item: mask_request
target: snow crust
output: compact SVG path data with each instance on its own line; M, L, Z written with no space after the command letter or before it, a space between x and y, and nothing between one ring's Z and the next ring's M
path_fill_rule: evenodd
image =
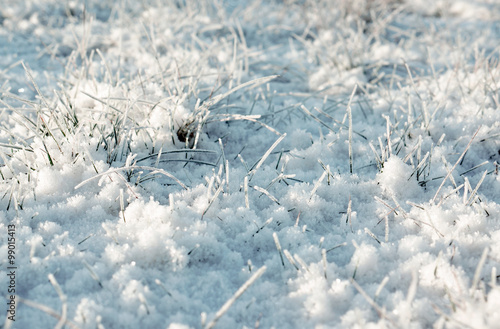
M500 291L497 274L500 257L500 139L499 80L500 5L495 1L292 0L286 1L108 1L4 0L0 13L0 210L0 258L3 272L8 266L8 225L15 224L16 322L6 318L2 328L351 328L496 328L500 320ZM0 305L7 305L9 277L0 275Z

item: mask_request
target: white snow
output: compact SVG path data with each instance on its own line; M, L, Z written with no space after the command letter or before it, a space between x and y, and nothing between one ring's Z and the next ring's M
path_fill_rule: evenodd
M495 1L298 0L252 1L222 0L183 1L39 0L4 0L0 9L0 277L0 302L6 315L1 328L410 328L496 328L499 322L500 292L497 273L500 260L500 63L500 4ZM14 298L15 308L6 304Z

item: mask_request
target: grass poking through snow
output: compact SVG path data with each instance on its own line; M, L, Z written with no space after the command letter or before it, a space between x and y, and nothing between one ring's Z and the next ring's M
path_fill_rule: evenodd
M499 223L500 104L497 84L500 79L499 6L493 2L459 1L447 5L421 0L329 1L325 0L255 1L99 1L71 2L29 0L8 4L0 19L0 120L0 226L8 232L15 224L18 314L16 322L5 322L5 327L136 328L198 328L222 328L250 327L327 328L493 327L499 322L495 312L500 307L497 274ZM10 248L6 234L0 237L0 251ZM5 275L0 286L9 286Z

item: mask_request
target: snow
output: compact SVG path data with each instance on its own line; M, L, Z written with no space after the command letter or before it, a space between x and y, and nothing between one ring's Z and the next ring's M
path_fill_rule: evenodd
M500 300L497 271L500 254L500 146L499 57L500 5L495 1L292 0L288 1L108 1L5 0L0 12L0 258L2 266L0 303L5 306L15 294L15 316L8 312L2 328L387 328L498 328ZM7 274L15 268L15 292L8 291L13 282ZM11 237L15 237L15 259L9 256Z

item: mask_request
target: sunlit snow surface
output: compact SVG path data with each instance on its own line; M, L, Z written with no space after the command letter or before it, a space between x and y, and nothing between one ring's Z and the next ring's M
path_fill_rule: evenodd
M1 305L7 310L8 225L15 224L16 322L1 319L4 328L213 328L494 328L500 323L500 289L496 280L500 259L500 93L500 4L496 1L367 1L290 0L286 1L109 1L4 0L0 9L0 196Z

